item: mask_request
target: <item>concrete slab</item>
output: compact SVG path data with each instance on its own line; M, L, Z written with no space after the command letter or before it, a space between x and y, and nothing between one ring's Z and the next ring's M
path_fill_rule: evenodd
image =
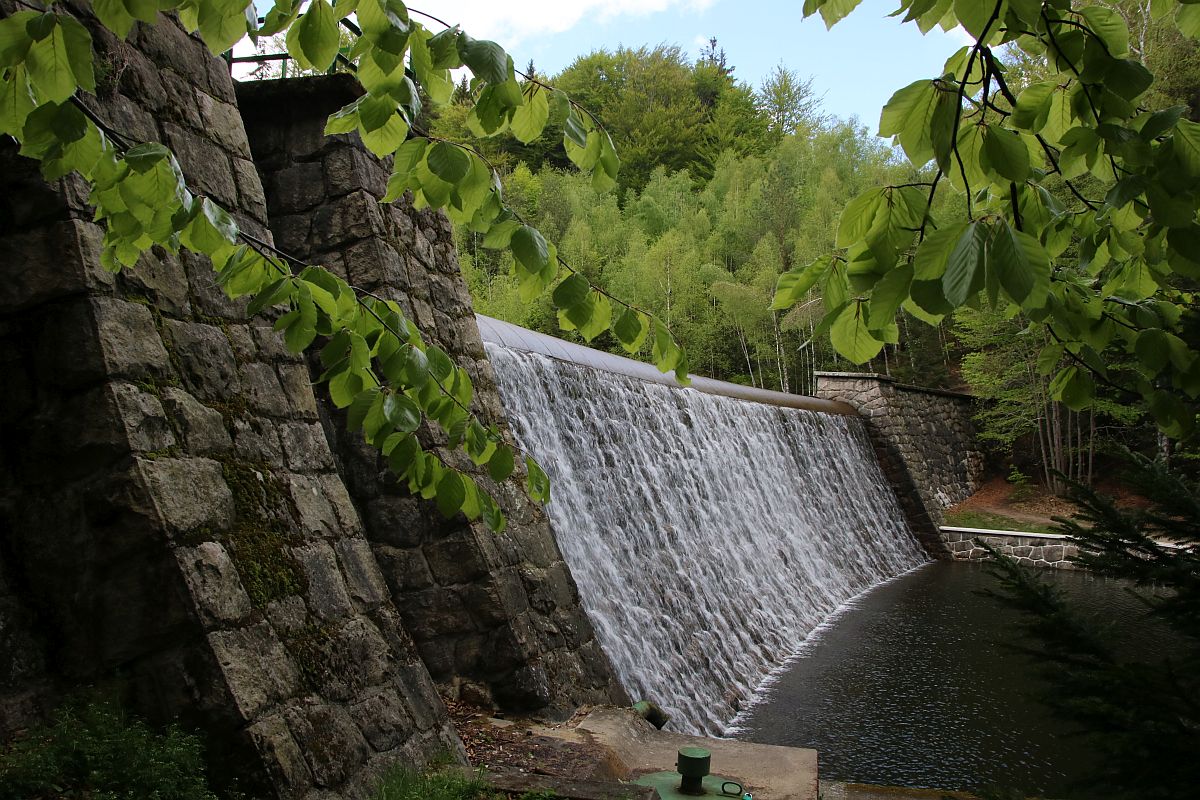
M540 729L538 734L601 745L610 749L626 771L622 778L631 779L643 774L675 769L677 751L684 746L702 747L711 751L711 773L737 779L759 800L818 800L818 768L816 750L766 745L723 739L713 739L657 730L631 709L602 707L594 710L572 727Z

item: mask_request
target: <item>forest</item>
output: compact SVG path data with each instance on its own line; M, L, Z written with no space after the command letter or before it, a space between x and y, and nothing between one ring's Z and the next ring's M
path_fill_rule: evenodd
M1090 483L1099 457L1112 446L1156 449L1187 462L1195 444L1161 436L1147 414L1117 394L1098 391L1094 406L1077 411L1053 397L1051 368L1038 361L1050 339L1022 315L993 306L965 307L943 318L908 302L896 312L897 336L863 366L846 361L819 328L822 316L836 305L839 288L819 283L788 310L773 310L772 301L780 276L836 248L839 217L848 202L870 187L928 181L931 165L917 171L872 120L840 119L825 113L811 78L781 64L756 87L742 80L716 37L694 59L674 45L587 52L557 75L541 76L530 62L523 71L527 78L553 84L593 111L612 136L623 163L615 187L601 190L569 163L551 127L527 144L511 137L477 139L467 116L476 99L465 79L431 122L435 135L472 144L502 173L506 198L515 210L557 244L560 256L597 286L661 319L675 332L698 374L780 391L812 393L814 370L870 371L924 386L966 390L988 400L976 419L983 439L991 445L997 466L1033 477L1056 492L1068 478ZM584 341L577 331L565 331L550 294L526 303L510 251L484 247L485 236L462 224L458 230L460 258L479 312L547 333ZM1186 106L1188 118L1200 119L1200 49L1168 20L1153 20L1145 3L1118 4L1130 32L1130 49L1160 76L1143 101L1151 108ZM1051 70L1045 62L1009 45L1002 64L1014 93L1045 79ZM942 193L932 211L963 215L962 194ZM588 344L620 354L622 344L607 331ZM1050 190L1068 204L1068 188L1061 180ZM1079 255L1073 248L1059 258L1062 265ZM1104 253L1084 261L1099 266Z

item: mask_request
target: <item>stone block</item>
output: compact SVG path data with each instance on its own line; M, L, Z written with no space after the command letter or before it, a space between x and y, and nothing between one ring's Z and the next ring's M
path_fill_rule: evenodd
M216 98L201 89L194 89L195 99L194 103L205 131L209 132L212 137L229 152L244 159L250 159L251 155L240 112L236 105Z
M210 196L225 208L237 207L238 196L230 159L225 151L208 139L167 121L163 126L167 136L168 144L177 156L180 165L190 184L201 192Z
M266 766L272 778L293 789L301 789L310 786L312 782L312 775L302 753L282 715L276 714L260 720L247 729L256 750Z
M305 419L316 419L318 415L314 392L309 371L304 364L282 364L277 367L277 371L281 387L289 408L289 417Z
M298 524L305 533L314 536L332 536L341 535L340 523L334 510L324 492L320 479L316 476L292 475L289 479L289 492L299 516Z
M65 295L81 293L111 285L114 277L99 266L99 256L103 232L98 226L84 221L71 219L20 232L10 232L0 238L0 312L13 313Z
M259 356L258 349L251 332L251 326L243 324L226 324L222 327L227 337L238 364L258 360Z
M419 497L390 495L384 495L373 499L367 504L366 517L372 541L379 542L401 548L408 548L420 545L424 540L436 510L430 508L431 503L423 502Z
M266 613L268 619L277 631L285 635L295 635L310 624L311 619L308 613L307 607L301 597L295 595L268 602Z
M329 469L333 467L333 458L326 440L322 426L318 423L296 422L283 422L277 427L287 461L288 467L295 472L310 472Z
M221 329L213 325L201 323L165 320L164 331L180 369L186 386L199 398L210 400L224 399L238 393L241 386L236 359L229 341Z
M420 662L398 667L394 684L404 700L404 706L411 715L419 730L426 731L446 720L447 714L431 680L428 672Z
M249 328L258 349L264 361L288 361L295 362L300 360L287 349L283 335L267 325L255 324Z
M292 554L300 564L307 579L308 587L307 599L309 607L313 614L325 620L334 620L349 616L354 610L350 600L346 585L331 547L325 541L315 541L303 546L291 549Z
M179 255L187 274L194 307L199 311L207 315L233 319L244 319L245 301L233 301L216 285L216 274L210 259L184 250Z
M318 162L297 163L275 173L269 179L269 192L268 207L271 214L293 214L307 211L326 200L322 164Z
M218 462L203 458L161 458L153 460L137 459L137 468L147 485L158 516L169 532L179 534L202 528L209 528L215 531L225 530L232 524L234 517L233 497L223 477L221 466Z
M166 101L157 109L157 115L160 120L168 120L179 123L195 131L202 131L215 138L219 138L220 134L214 127L207 125L201 117L192 82L176 73L173 69L162 69L159 73ZM185 175L191 180L185 169Z
M278 377L272 365L258 362L243 365L240 370L242 392L254 411L283 418L289 414L288 400L284 393Z
M362 606L371 607L386 601L390 596L389 590L369 544L364 538L341 538L334 545L351 598Z
M260 179L253 162L235 156L231 160L235 181L239 195L241 207L256 220L265 224L268 217L266 199Z
M358 147L348 147L341 146L329 149L323 160L325 191L328 197L335 198L359 190L365 190L378 199L385 195L388 175L380 163Z
M435 579L441 585L468 583L487 574L487 566L480 554L475 542L465 536L455 536L428 544L423 548L426 560Z
M415 724L398 693L393 688L386 688L376 691L364 700L349 707L348 711L372 748L380 752L392 749L401 745L415 728Z
M166 450L177 443L161 403L157 397L130 383L111 383L101 390L110 397L118 425L123 429L125 441L130 449L136 452L150 452Z
M334 201L321 206L312 217L312 235L322 248L328 248L373 236L380 236L386 233L383 216L377 200L365 190L358 190Z
M242 585L236 569L224 547L217 542L209 541L194 547L182 547L177 549L175 555L202 622L207 627L215 627L223 623L234 623L246 618L252 611L250 600Z
M252 416L236 417L232 422L234 441L238 455L247 460L281 465L284 461L283 451L274 424L268 420Z
M377 239L366 239L352 245L345 250L343 255L345 268L350 282L355 285L366 288L384 286L405 289L408 285L408 276L405 261L391 246Z
M374 552L379 567L392 593L398 597L408 592L432 587L435 583L423 556L418 548L403 549L382 545L375 545Z
M330 504L344 533L352 535L361 535L363 531L363 526L356 507L349 494L346 486L340 476L335 473L326 473L319 476L319 481L326 499Z
M469 633L476 629L469 611L458 594L450 589L436 587L430 589L406 594L398 609L404 622L405 627L415 640L420 641L438 638L442 636Z
M300 675L287 652L268 624L264 622L244 628L226 631L216 631L208 634L208 641L224 675L227 686L243 718L251 721L269 707L293 696L300 690Z
M370 751L364 738L348 712L340 706L322 704L290 709L287 713L287 720L293 735L305 757L316 785L328 788L335 788L342 784L359 765L365 762Z

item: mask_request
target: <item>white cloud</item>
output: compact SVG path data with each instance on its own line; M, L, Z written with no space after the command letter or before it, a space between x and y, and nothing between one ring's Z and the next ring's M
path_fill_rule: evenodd
M495 40L510 48L521 42L539 35L561 33L588 21L605 21L622 16L642 16L674 8L692 11L703 11L716 0L507 0L503 4L491 0L422 0L409 10L421 9L452 24L458 24L473 37Z

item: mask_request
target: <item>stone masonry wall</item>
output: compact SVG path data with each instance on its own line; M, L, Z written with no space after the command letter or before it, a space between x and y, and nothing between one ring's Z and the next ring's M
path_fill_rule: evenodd
M1069 559L1078 555L1080 549L1064 535L972 530L951 527L942 529L942 535L955 560L983 560L990 557L986 550L980 546L980 542L986 543L1002 554L1014 559L1024 566L1072 570L1080 568Z
M895 489L912 528L932 555L946 558L949 552L941 541L938 529L946 508L969 497L978 487L984 466L982 454L975 441L971 418L973 398L967 395L904 385L884 376L872 374L817 372L817 397L843 401L855 407L863 417L881 465Z
M323 404L327 427L353 499L364 512L366 533L408 630L433 677L448 691L513 710L541 709L567 713L582 703L627 702L582 608L574 581L556 544L546 516L525 492L523 467L499 486L473 469L479 484L497 498L509 521L503 534L492 533L480 522L442 518L432 502L413 497L393 479L376 452L344 431L343 415ZM439 212L415 211L407 200L381 205L389 170L352 136L324 137L325 117L356 97L357 84L345 75L327 77L240 84L239 94L257 166L267 190L270 223L277 245L293 256L333 269L355 286L397 301L430 343L438 345L469 370L475 392L474 409L485 422L508 428L490 368L484 353L467 288L459 271L449 220ZM446 450L440 429L422 429L422 444L459 468L473 468L463 454Z
M155 720L175 718L206 731L218 777L240 776L243 789L288 798L363 797L381 770L395 762L419 767L444 751L463 759L462 747L393 600L325 436L305 363L288 354L267 320L248 318L216 288L208 260L156 250L116 277L99 269L100 236L77 180L44 183L34 165L0 144L0 363L5 375L0 401L0 714L8 731L29 724L64 691L110 682L135 709ZM102 87L86 101L130 139L167 142L194 187L230 208L245 229L268 238L266 205L226 67L170 18L136 27L127 42L116 41L91 17L89 3L67 3L95 36ZM0 0L0 11L12 12L13 0Z

